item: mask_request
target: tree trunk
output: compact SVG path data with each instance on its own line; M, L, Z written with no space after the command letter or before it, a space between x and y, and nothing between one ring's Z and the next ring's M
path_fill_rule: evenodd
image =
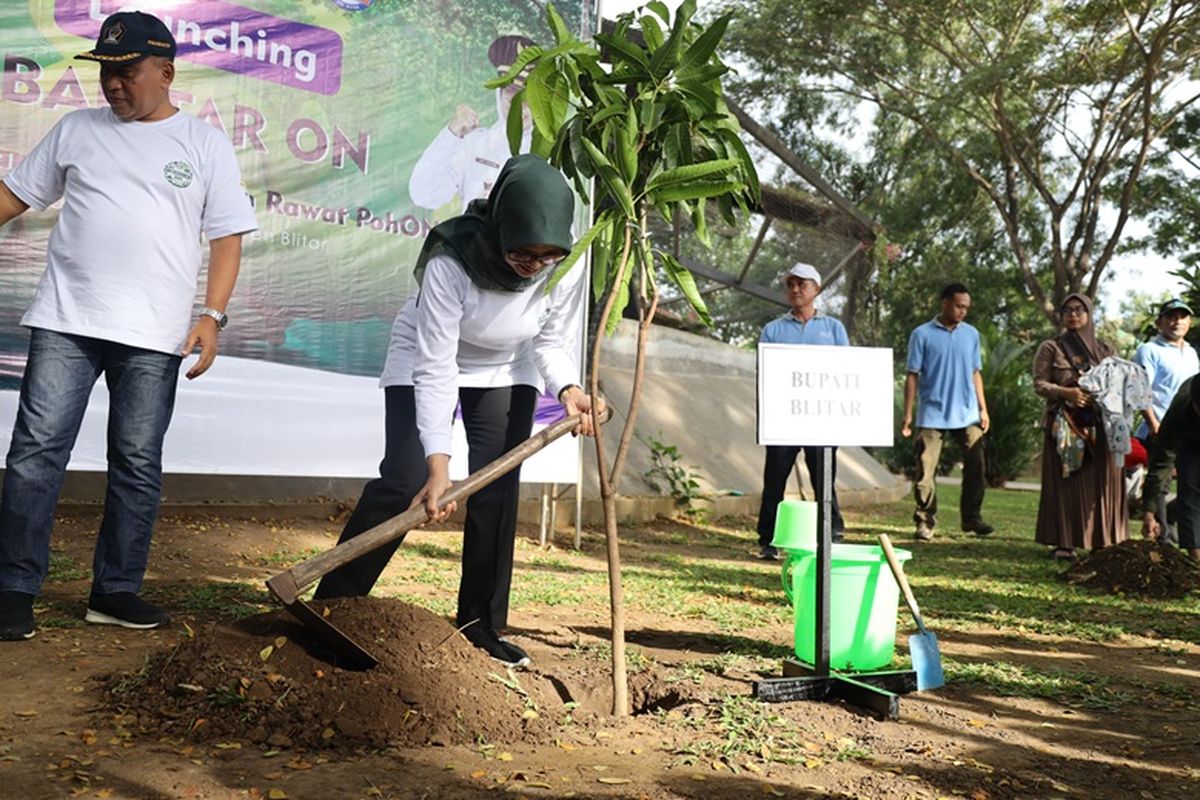
M611 625L610 633L612 660L613 715L620 717L629 714L627 671L625 644L625 622L616 508L616 491L608 471L603 437L597 408L593 405L592 413L598 475L605 523L605 533L610 595ZM621 286L630 260L631 232L627 227L620 266L614 284L598 319L597 334L593 343L588 392L594 397L599 396L599 367L603 338L603 330L618 295L617 287Z

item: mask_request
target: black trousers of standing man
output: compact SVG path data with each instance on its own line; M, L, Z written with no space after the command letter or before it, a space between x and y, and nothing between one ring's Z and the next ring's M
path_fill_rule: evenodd
M456 621L459 627L477 619L498 631L506 627L519 496L519 466L467 499L462 564ZM410 386L386 387L386 444L379 477L367 483L357 505L339 538L339 544L405 511L427 480L428 472L416 422L414 389ZM460 389L459 394L469 451L468 468L473 473L530 437L537 396L535 387L523 386ZM317 598L367 595L403 539L399 540L366 554L323 577L315 593Z
M786 485L797 457L802 449L818 507L818 536L823 526L823 510L822 506L823 488L822 447L782 446L767 445L764 465L762 498L758 518L757 527L759 546L768 545L773 539L778 507L784 496ZM832 530L834 537L840 536L844 529L844 523L838 503L836 491L837 461L837 447L831 449L833 482L831 509L833 513Z

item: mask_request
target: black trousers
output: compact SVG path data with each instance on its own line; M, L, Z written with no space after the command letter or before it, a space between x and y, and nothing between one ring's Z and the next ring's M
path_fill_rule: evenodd
M1178 524L1178 546L1185 551L1200 548L1200 446L1183 437L1176 453ZM1165 527L1166 519L1160 516L1160 523Z
M479 620L497 629L506 627L519 496L519 466L467 499L461 578L458 598L457 625ZM429 476L417 429L413 386L386 387L386 445L379 478L368 482L338 542L346 541L406 510ZM460 389L459 394L469 450L468 468L473 473L527 439L531 434L537 394L535 387L523 386ZM367 595L403 539L364 555L323 577L315 593L316 598Z
M823 525L823 510L821 502L823 495L822 447L782 446L767 445L764 464L762 498L758 518L757 530L760 547L769 544L773 539L778 505L783 499L787 483L797 456L803 450L806 465L813 487L818 508L818 537ZM833 513L832 530L836 536L845 529L836 494L837 448L831 449L833 481L831 509Z

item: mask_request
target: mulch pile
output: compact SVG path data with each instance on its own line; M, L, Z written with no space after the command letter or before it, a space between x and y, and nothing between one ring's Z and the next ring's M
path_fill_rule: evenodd
M1200 588L1200 565L1179 549L1152 541L1139 539L1127 541L1095 551L1071 566L1062 576L1070 583L1110 592L1121 592L1161 599L1182 597Z
M205 626L172 650L162 653L136 674L111 677L106 687L111 702L146 733L202 741L245 741L270 747L375 748L391 745L464 744L476 741L538 741L548 739L552 720L562 712L562 700L542 681L529 673L508 670L468 643L447 621L423 609L390 598L350 598L314 602L319 612L328 607L330 620L379 659L379 666L364 672L335 667L305 627L283 610L253 617L235 624Z

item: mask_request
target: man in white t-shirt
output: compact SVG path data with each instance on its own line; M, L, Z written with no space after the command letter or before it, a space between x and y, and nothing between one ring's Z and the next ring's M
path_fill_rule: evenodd
M108 106L68 113L0 184L0 225L32 207L40 211L62 198L63 203L49 241L47 267L21 324L32 332L0 502L0 640L22 640L34 636L33 603L48 570L51 525L61 483L95 381L103 373L109 393L107 494L93 562L93 582L85 620L134 628L156 628L170 621L165 611L139 598L162 488L161 446L172 412L179 367L184 356L199 346L202 353L186 377L197 378L212 364L240 263L241 235L257 228L230 143L217 129L181 112L170 104L176 42L159 19L141 12L122 12L105 19L94 49L77 57L101 62L100 84ZM209 259L205 306L195 321L192 312L202 258L201 235L208 239Z
M476 111L466 104L459 105L448 123L422 153L410 177L409 192L412 203L434 211L458 196L463 212L471 201L488 195L502 167L511 156L507 135L507 119L513 98L523 85L520 80L496 90L497 121L487 128L479 127L479 117ZM496 38L489 48L488 58L501 76L507 73L521 49L535 44L528 36L510 35ZM532 128L528 109L524 108L524 129L520 153L529 152Z

